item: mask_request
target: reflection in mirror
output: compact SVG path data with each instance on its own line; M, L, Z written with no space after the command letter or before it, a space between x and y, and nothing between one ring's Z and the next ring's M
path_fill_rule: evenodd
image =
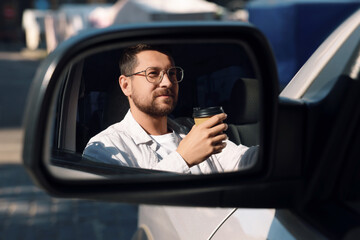
M60 177L59 168L90 173L96 176L113 177L136 173L189 174L203 174L234 171L251 168L257 158L259 139L259 82L255 64L251 58L251 53L244 44L236 43L176 43L178 44L144 45L138 49L116 48L89 53L84 57L68 66L59 89L52 128L52 137L53 145L49 164L55 175ZM206 108L220 105L225 113L218 115L201 124L194 127L193 112L194 108ZM132 53L136 60L132 62ZM119 67L119 59L121 63L121 71Z

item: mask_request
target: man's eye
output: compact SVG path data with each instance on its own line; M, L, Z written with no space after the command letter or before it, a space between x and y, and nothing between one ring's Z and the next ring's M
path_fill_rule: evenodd
M155 77L159 76L159 72L155 71L151 71L146 74L150 77Z
M172 70L170 71L169 72L169 76L173 76L172 77L176 76L176 70Z

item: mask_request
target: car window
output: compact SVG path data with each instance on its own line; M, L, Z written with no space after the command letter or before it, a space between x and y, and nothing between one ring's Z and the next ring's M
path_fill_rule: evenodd
M244 49L230 45L211 44L203 45L184 44L173 47L169 46L174 57L176 65L181 66L184 70L184 79L179 85L179 98L177 106L170 117L174 119L186 117L187 118L192 118L192 112L194 107L201 107L222 106L224 110L229 115L228 124L239 124L241 120L236 118L236 108L241 109L241 105L245 98L240 99L235 96L240 87L234 88L246 79L250 81L257 82L255 78L255 72L248 58ZM79 96L77 118L77 128L84 129L86 136L77 135L77 144L76 151L81 153L89 139L97 133L105 129L112 124L121 121L129 108L128 102L121 90L118 84L118 78L120 74L118 63L121 54L121 50L116 52L112 51L93 55L84 60L83 75ZM77 134L84 134L80 130ZM255 104L259 103L254 99Z
M175 61L175 65L184 69L184 79L179 85L179 99L176 107L169 117L178 124L190 130L193 124L192 112L194 108L202 107L221 106L228 117L226 122L229 126L227 133L230 140L237 145L252 146L259 145L259 121L258 117L259 105L259 81L256 70L256 66L253 62L247 48L240 43L214 43L202 44L191 43L171 44L162 44L161 46L169 50ZM119 85L118 80L121 74L119 68L119 60L123 51L122 47L109 48L105 50L95 51L75 61L69 65L67 72L62 75L64 79L59 96L56 116L60 116L53 125L54 129L53 146L52 154L57 157L51 163L69 168L68 161L74 163L69 156L63 161L59 160L66 154L74 154L77 164L86 165L90 164L91 172L100 173L92 163L102 161L98 159L92 159L82 155L85 147L91 138L108 127L122 120L129 109L129 104ZM120 166L115 172L124 173L124 168ZM112 169L107 175L115 174ZM108 169L108 166L101 166L102 169ZM138 172L135 168L133 172Z

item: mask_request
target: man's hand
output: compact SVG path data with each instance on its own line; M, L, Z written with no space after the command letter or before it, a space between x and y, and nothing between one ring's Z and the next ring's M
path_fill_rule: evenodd
M227 140L227 135L222 132L227 129L228 125L222 122L226 119L226 114L222 113L221 114L215 115L206 121L199 125L194 125L189 133L180 143L177 149L177 151L187 163L189 167L199 164L205 160L213 154L220 153L224 149L226 145L223 141Z

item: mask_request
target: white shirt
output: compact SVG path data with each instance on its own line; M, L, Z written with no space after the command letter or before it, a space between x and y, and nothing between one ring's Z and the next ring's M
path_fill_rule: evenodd
M171 152L176 151L178 144L179 144L177 140L179 140L178 139L174 130L170 133L169 133L161 135L149 135L163 148L159 148L159 150L164 150L163 153L158 153L162 156L170 154Z
M247 151L249 148L243 145L236 145L230 141L226 141L227 145L221 153L213 155L201 163L190 168L178 152L172 149L168 149L157 142L149 135L145 131L136 121L129 110L124 119L120 122L112 125L92 138L91 138L86 147L83 154L97 161L124 166L143 168L182 173L204 174L208 173L234 171L244 167L244 163L253 162L252 159L257 158L257 148L251 147L252 151ZM173 140L177 147L180 142L185 136L187 132L186 127L180 125L168 118L168 126L173 132ZM245 153L247 159L243 159Z

